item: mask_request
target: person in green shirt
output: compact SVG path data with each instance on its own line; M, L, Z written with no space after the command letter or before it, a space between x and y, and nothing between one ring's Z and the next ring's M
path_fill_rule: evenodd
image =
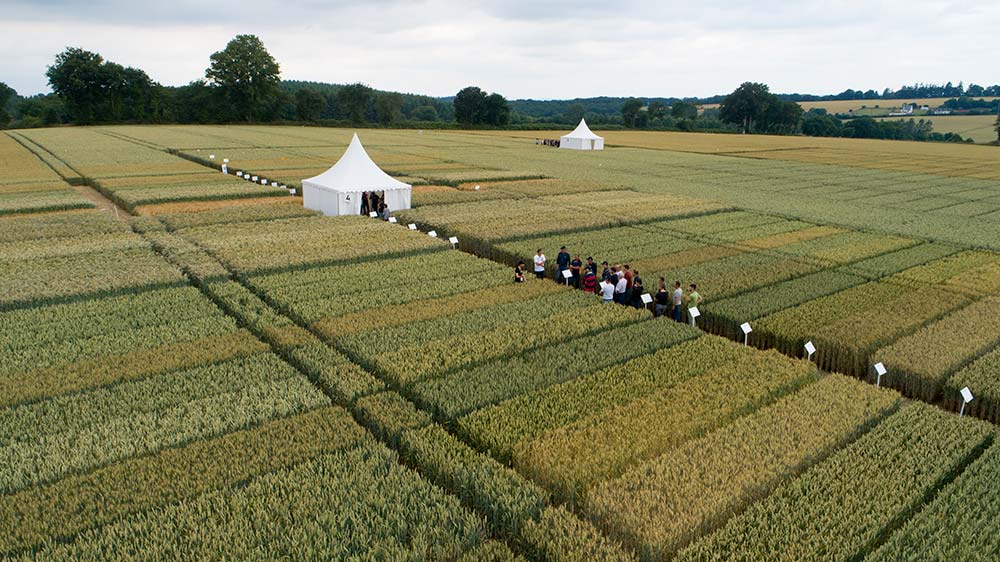
M702 296L697 292L697 285L693 283L689 285L689 293L687 297L687 308L698 307L700 306L703 300Z

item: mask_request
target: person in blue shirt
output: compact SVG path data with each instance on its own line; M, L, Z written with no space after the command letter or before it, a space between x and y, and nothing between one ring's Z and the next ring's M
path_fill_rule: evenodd
M569 268L571 259L570 255L565 246L562 246L557 256L558 282L569 285L569 279L565 278L563 272Z

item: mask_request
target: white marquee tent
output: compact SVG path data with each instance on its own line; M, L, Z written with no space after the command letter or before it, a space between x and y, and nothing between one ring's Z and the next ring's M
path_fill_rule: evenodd
M360 213L362 192L383 192L386 205L391 212L411 208L412 186L392 178L378 167L370 158L355 133L351 142L344 154L333 167L319 175L302 181L304 207L321 212L325 215L356 215Z
M604 141L603 137L598 136L591 131L583 118L575 130L568 134L560 137L560 148L578 150L603 150L604 146Z

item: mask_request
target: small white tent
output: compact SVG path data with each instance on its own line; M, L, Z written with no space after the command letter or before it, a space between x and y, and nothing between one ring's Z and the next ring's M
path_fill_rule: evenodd
M568 134L560 137L560 148L578 150L602 150L604 147L604 139L591 131L583 118L575 130Z
M383 199L390 212L409 209L411 205L412 186L394 179L379 168L370 158L355 133L351 142L344 154L333 167L319 175L302 181L304 207L321 212L325 215L356 215L360 214L362 192L384 192Z

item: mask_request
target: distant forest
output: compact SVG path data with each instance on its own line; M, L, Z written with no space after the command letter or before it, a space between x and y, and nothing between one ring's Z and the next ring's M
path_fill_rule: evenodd
M72 47L57 55L46 73L53 93L23 97L0 81L0 128L24 128L70 124L148 123L290 123L329 126L439 128L474 127L532 129L570 128L584 118L595 128L732 132L962 141L961 136L933 134L930 122L876 121L865 117L846 124L822 111L803 112L795 102L838 100L886 100L920 98L947 98L944 107L981 112L997 111L997 102L980 99L1000 96L1000 85L918 84L880 91L849 89L834 95L772 94L764 84L746 83L732 93L702 98L654 97L599 97L564 100L506 99L500 92L489 93L471 85L451 96L441 97L378 90L364 84L334 84L280 79L280 67L256 35L238 35L221 51L211 54L205 75L182 87L164 86L151 79L145 71L105 60L100 54ZM708 103L718 106L702 110Z

